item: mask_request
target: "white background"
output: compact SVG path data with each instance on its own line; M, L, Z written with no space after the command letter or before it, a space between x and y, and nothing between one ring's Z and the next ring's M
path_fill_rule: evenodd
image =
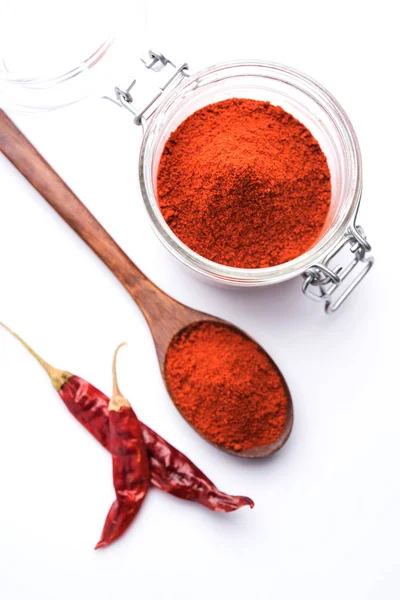
M360 217L378 259L369 277L336 317L325 317L322 307L302 297L300 279L267 289L243 291L211 287L193 278L166 253L152 233L142 204L137 179L137 160L141 134L128 115L99 100L39 116L19 116L16 120L22 129L138 265L157 284L180 301L234 322L260 341L280 365L293 393L296 426L286 447L268 461L242 461L223 454L202 441L178 415L163 388L149 331L136 306L115 278L1 155L0 160L0 317L26 337L51 362L86 378L108 393L110 389L110 360L115 345L125 338L130 345L120 356L120 384L141 418L186 453L225 491L250 495L257 505L230 515L215 514L152 489L136 522L122 540L104 551L93 552L113 496L110 457L69 415L41 370L9 335L0 331L0 597L5 600L44 600L136 598L187 600L226 598L334 600L397 600L400 596L400 494L399 309L398 305L399 149L398 21L395 2L288 0L284 2L193 2L152 0L146 20L161 50L164 42L177 61L188 60L193 71L219 61L240 58L260 58L290 65L309 74L326 86L345 107L358 133L364 160L364 193ZM124 17L134 20L134 9Z

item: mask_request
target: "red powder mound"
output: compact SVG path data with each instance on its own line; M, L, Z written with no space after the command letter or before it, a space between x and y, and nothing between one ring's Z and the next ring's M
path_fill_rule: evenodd
M173 340L167 352L165 367L166 382L178 409L186 419L202 435L211 442L231 450L238 451L272 443L280 436L284 429L288 410L288 390L281 373L265 352L253 341L234 328L219 323L203 322L181 331Z
M206 106L188 117L171 135L165 146L160 160L157 183L157 192L160 209L168 225L182 242L197 253L215 262L230 266L248 268L268 267L284 263L301 255L313 246L322 232L330 206L331 194L330 174L326 158L316 140L305 126L281 108L262 101L235 98Z

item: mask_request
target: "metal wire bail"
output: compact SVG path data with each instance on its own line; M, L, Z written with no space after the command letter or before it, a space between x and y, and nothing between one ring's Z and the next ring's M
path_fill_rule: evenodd
M371 251L371 246L368 242L361 226L351 226L346 233L338 247L329 253L322 263L313 265L304 273L303 292L307 297L319 302L325 302L325 313L330 314L335 313L368 273L374 264L374 258L366 255ZM332 261L347 245L353 256L350 262L344 267L339 264L332 267ZM348 277L361 263L362 267L348 284L344 283ZM342 292L334 299L333 295L338 289Z
M164 92L178 84L184 77L188 76L188 66L185 62L181 67L177 68L174 63L163 55L162 53L149 50L147 59L141 58L141 61L146 68L157 73L168 67L170 72L172 72L166 83L158 87L157 91L155 96L151 98L144 108L138 110L134 105L134 100L131 91L136 84L136 79L133 80L127 88L115 87L114 89L115 97L103 96L107 99L131 112L134 116L134 123L137 125L143 125L158 105Z

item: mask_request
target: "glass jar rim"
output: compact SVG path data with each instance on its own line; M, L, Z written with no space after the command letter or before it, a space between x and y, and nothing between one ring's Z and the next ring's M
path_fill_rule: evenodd
M242 60L216 64L192 75L171 92L159 106L147 124L140 153L139 168L139 178L144 202L154 228L161 241L176 258L197 272L222 280L239 281L248 285L275 283L289 279L303 273L311 266L322 262L324 258L341 240L350 226L354 223L361 197L362 187L362 165L360 148L354 129L345 111L335 98L316 80L293 68L275 62ZM329 228L315 246L305 253L290 261L276 266L250 269L227 266L211 261L196 253L188 247L174 234L165 221L151 186L149 191L149 174L146 170L151 163L152 144L156 128L162 122L173 104L178 102L188 88L196 82L203 81L218 74L222 77L235 70L240 71L246 69L260 69L269 77L298 87L327 111L339 130L347 151L347 162L351 169L350 188L347 192L347 197L352 197L345 214L341 215L340 224Z
M79 64L63 73L46 77L34 77L30 78L15 76L9 73L7 79L8 83L23 86L29 88L44 88L51 87L74 78L80 74L87 71L97 64L103 57L113 44L115 41L115 37L110 35L87 57L82 60Z

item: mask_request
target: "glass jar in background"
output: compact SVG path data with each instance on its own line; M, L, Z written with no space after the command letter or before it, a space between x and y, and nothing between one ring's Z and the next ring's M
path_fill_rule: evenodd
M70 105L89 97L102 97L119 79L130 75L134 59L143 49L145 33L142 25L145 20L146 2L137 2L135 6L136 23L123 19L125 0L115 0L111 3L92 0L70 0L66 2L52 2L48 0L2 0L0 8L0 104L4 109L26 113L52 110Z

